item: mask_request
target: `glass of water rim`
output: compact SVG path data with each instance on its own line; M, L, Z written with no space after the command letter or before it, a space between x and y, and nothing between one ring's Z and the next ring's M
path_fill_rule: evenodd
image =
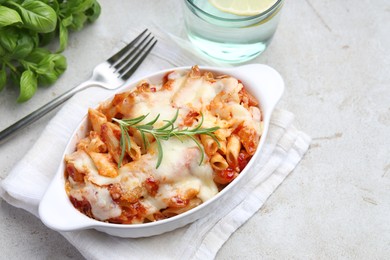
M272 0L274 3L262 13L250 16L237 15L221 11L215 7L207 0L185 0L184 11L184 15L187 34L192 43L201 51L207 55L219 61L231 63L239 63L247 61L254 58L265 51L272 39L277 27L284 0Z

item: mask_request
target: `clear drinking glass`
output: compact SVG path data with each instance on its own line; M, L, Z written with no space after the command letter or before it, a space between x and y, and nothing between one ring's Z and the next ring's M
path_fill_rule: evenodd
M238 63L250 60L263 52L267 47L271 41L276 30L284 0L275 0L275 3L267 10L257 15L251 16L240 16L227 13L221 11L211 5L208 0L185 0L184 9L185 24L189 38L194 45L209 56L224 62L234 63Z

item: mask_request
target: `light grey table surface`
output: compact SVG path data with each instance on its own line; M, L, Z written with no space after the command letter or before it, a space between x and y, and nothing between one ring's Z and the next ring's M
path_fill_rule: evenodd
M388 259L390 253L390 0L367 1L345 0L286 0L279 28L271 45L266 52L251 62L262 63L272 66L285 78L286 91L278 107L289 110L296 115L296 126L314 139L310 149L300 164L269 199L258 213L232 235L217 255L217 259ZM8 90L0 93L0 129L4 128L89 76L94 65L108 55L101 38L108 35L113 42L118 42L129 27L153 21L178 35L184 36L182 13L179 1L100 0L102 13L98 21L82 31L71 35L69 47L65 53L68 58L69 68L64 76L52 88L40 89L32 100L23 104L16 104L17 92ZM15 208L1 200L0 223L0 259L82 259L82 255L59 234L46 228L38 219L23 210ZM0 179L5 178L11 169L33 144L54 113L53 112L25 130L8 142L0 146ZM83 68L77 65L83 60Z

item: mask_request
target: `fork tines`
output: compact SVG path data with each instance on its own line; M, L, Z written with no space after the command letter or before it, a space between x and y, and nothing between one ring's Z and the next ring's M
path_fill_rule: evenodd
M130 77L143 61L158 41L152 36L150 32L147 34L148 29L146 29L132 41L122 49L106 61L112 65L110 66L115 68L115 72L119 73L119 77L126 80Z

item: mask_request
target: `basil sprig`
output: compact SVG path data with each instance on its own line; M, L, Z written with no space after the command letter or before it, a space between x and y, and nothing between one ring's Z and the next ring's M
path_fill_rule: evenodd
M93 22L99 17L101 9L97 0L0 0L0 91L7 86L19 86L20 92L17 102L24 102L28 100L35 94L36 90L39 85L48 85L52 84L63 74L67 67L66 59L61 53L67 48L69 31L81 30L88 22ZM46 47L50 43L57 43L58 39L58 47Z

